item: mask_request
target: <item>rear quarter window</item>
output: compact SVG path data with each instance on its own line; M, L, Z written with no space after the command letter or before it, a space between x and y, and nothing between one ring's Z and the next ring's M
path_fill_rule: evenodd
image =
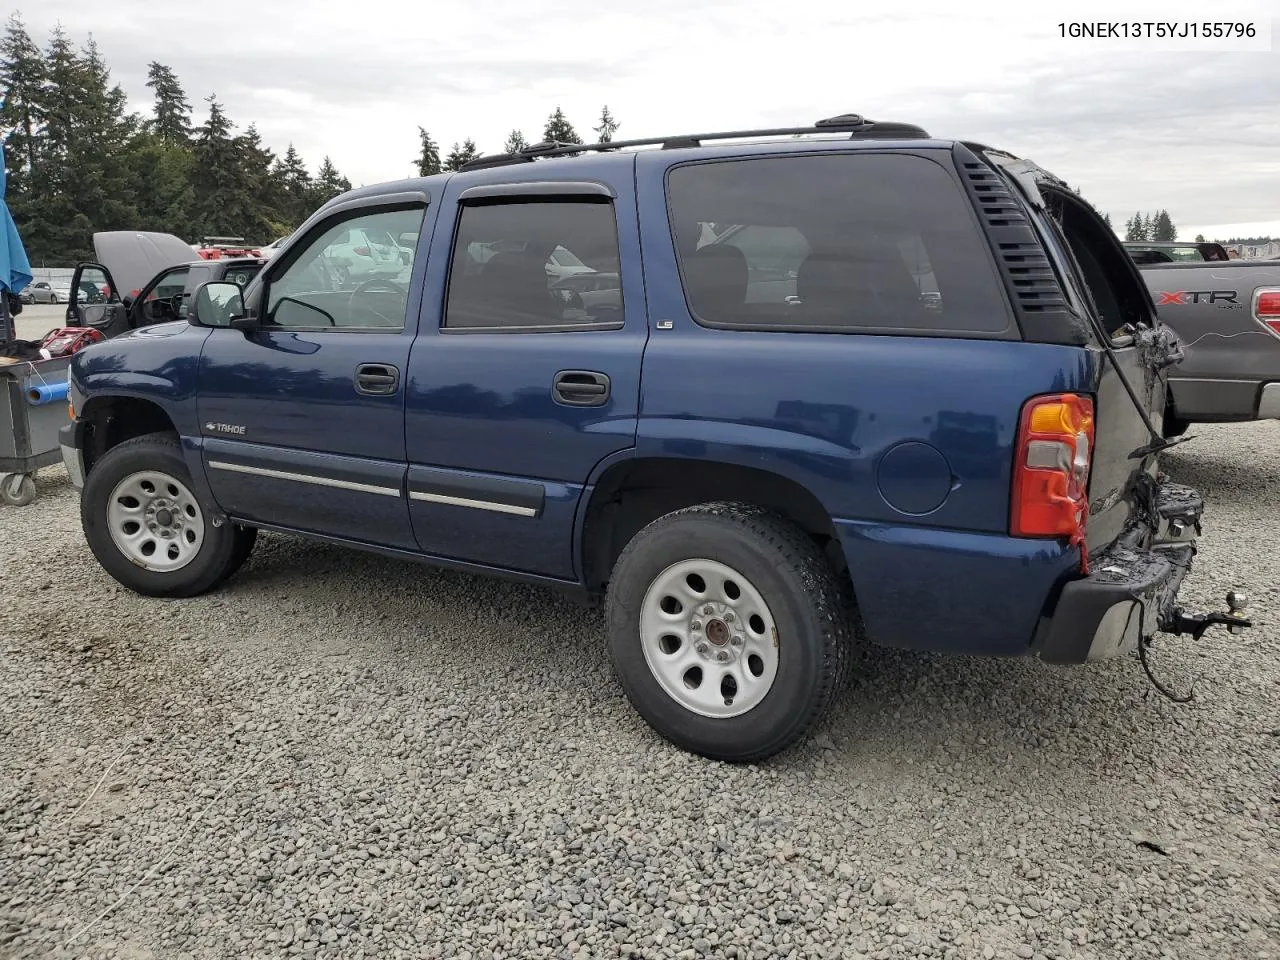
M672 168L668 176L668 202L685 296L693 319L708 326L753 329L992 337L1016 336L1016 329L1002 286L968 199L947 168L923 157L905 154L850 153L837 155L796 155L693 163Z

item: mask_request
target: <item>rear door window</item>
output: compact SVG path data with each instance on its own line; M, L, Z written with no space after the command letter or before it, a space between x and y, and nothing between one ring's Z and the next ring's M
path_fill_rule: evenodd
M927 158L902 154L849 153L837 155L797 155L695 163L673 168L668 179L669 207L687 301L693 318L704 325L763 329L928 334L951 336L1014 336L1016 331L1002 286L968 200L948 170Z

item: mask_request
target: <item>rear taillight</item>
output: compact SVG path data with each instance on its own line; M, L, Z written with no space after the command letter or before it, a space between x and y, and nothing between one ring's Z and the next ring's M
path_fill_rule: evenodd
M1255 292L1254 303L1254 312L1255 318L1264 324L1276 335L1280 337L1280 288L1265 288Z
M370 248L364 246L354 248L353 252L357 255L365 257L370 257Z
M1041 538L1066 538L1070 543L1081 547L1082 567L1087 568L1084 551L1084 539L1088 516L1088 483L1094 437L1094 408L1091 398L1075 394L1054 394L1033 398L1023 408L1015 454L1010 531L1014 537Z

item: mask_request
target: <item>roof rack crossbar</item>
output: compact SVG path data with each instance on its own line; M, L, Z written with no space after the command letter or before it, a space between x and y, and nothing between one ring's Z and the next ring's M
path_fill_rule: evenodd
M878 136L920 140L929 136L925 130L912 124L870 121L857 114L844 114L818 121L810 126L755 129L701 133L586 144L571 144L555 141L540 142L515 152L482 156L462 166L460 170L472 170L532 161L539 158L572 156L587 152L606 152L633 147L659 146L663 149L678 149L702 146L703 141L775 137L848 132L851 139Z

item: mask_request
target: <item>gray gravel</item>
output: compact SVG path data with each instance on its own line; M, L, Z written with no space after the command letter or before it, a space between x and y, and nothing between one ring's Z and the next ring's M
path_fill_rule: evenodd
M75 497L59 469L42 472L36 504L0 510L4 597L0 642L0 957L109 958L382 957L593 957L1280 958L1280 636L1276 625L1280 527L1280 424L1210 428L1167 462L1174 476L1199 485L1211 501L1203 550L1185 599L1215 606L1230 585L1251 591L1258 628L1244 639L1167 640L1154 661L1173 683L1199 678L1196 703L1178 707L1153 696L1135 660L1073 668L868 651L857 683L810 743L766 765L732 769L677 752L646 729L610 678L598 617L553 594L265 535L247 568L221 594L182 603L141 599L116 587L95 565L79 533Z

